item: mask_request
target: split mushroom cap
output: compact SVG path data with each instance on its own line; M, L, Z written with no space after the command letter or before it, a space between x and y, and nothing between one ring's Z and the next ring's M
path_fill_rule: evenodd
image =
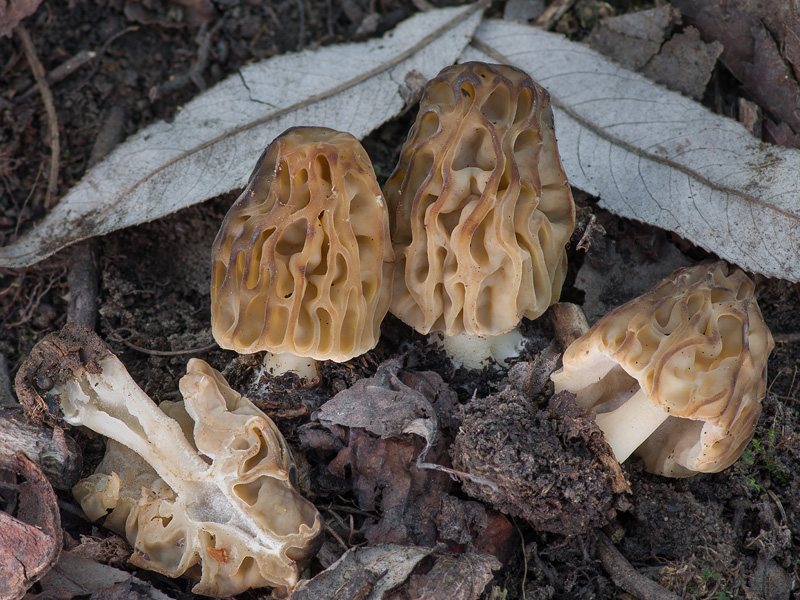
M265 350L322 360L346 361L373 348L379 339L381 322L389 308L393 256L389 238L387 209L367 153L351 134L318 127L292 127L273 141L261 156L245 190L228 211L213 246L212 286L212 332L220 346L245 354Z
M767 361L774 344L754 297L754 283L739 269L718 261L677 270L648 293L615 309L569 346L564 354L563 368L552 375L556 391L569 390L577 395L577 402L595 417L620 463L633 452L642 457L649 472L681 478L701 472L717 472L731 465L740 455L752 437L766 388Z
M111 439L105 457L95 474L73 487L73 493L92 520L104 516L110 511L104 524L125 536L136 551L130 560L134 565L175 577L186 574L199 579L192 592L224 598L254 587L273 586L277 594L287 595L297 583L305 564L320 546L323 526L315 506L296 491L296 471L288 445L274 423L247 399L229 387L220 373L201 360L191 359L180 385L183 402L155 404L136 384L123 365L96 334L79 325L68 324L57 334L48 335L34 347L17 382L28 409L59 402L66 422L74 426L83 425Z
M565 246L574 229L574 203L558 153L549 94L522 71L510 66L470 62L446 68L427 85L415 123L402 149L399 163L383 189L389 206L396 265L391 312L423 334L438 330L449 336L464 334L489 337L515 329L522 317L536 318L558 299L566 270Z

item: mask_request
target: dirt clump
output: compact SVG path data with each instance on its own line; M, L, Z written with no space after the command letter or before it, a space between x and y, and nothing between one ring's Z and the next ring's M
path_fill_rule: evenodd
M539 410L519 391L508 387L498 394L470 402L463 410L463 422L451 451L455 468L489 479L496 487L465 480L464 489L471 495L489 503L502 512L523 518L537 530L570 535L576 535L605 524L614 517L616 510L628 508L624 495L628 486L616 462L607 458L610 453L600 431L592 422L580 417L582 411L574 404L574 396L568 393L553 396L546 410Z

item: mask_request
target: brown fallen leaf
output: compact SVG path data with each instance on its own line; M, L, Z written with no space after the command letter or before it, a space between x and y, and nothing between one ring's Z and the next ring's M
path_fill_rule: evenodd
M680 22L680 15L669 5L608 18L601 20L586 40L591 47L613 59L621 65L632 70L640 70L654 56L658 53L666 37L672 28Z
M750 95L779 121L784 121L796 132L800 133L800 88L797 77L800 55L800 43L797 39L797 25L800 21L797 7L790 7L782 0L705 2L705 0L670 0L689 22L698 28L706 41L717 40L725 47L719 59L741 82ZM792 57L793 67L786 61L788 56ZM785 57L780 53L784 47Z
M359 380L354 386L336 395L316 412L315 416L330 433L314 426L301 428L300 436L303 447L322 453L338 452L327 469L341 480L350 482L362 510L374 511L380 506L381 520L366 526L364 533L370 544L413 544L431 546L443 540L454 551L477 550L494 553L501 558L507 555L514 531L505 517L492 515L480 504L459 499L449 494L452 484L446 449L447 440L440 428L437 407L453 413L456 398L436 374L401 371L403 359L399 358L382 363L373 378Z
M647 77L672 89L698 100L702 98L716 62L723 49L723 45L716 41L707 44L703 42L697 29L689 25L684 32L673 36L662 47L659 53L650 60L641 71Z
M16 26L25 18L33 14L37 9L42 0L0 0L0 38L11 35Z
M25 481L17 485L17 503L16 518L5 512L0 512L0 600L17 600L23 597L27 589L55 564L62 547L61 522L55 494L44 475L34 463L22 453L15 456L0 455L0 466L23 477Z

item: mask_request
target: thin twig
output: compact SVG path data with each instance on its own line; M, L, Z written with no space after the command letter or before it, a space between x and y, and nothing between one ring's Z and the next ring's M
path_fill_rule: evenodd
M108 338L113 341L122 343L133 350L147 354L158 356L178 356L188 354L198 354L212 350L218 347L217 343L215 342L202 347L192 349L169 351L163 351L144 348L127 341L120 336L118 332L127 331L135 334L134 331L128 328L119 328L112 332Z
M555 0L552 4L546 8L544 12L534 21L534 25L549 31L561 17L569 10L576 0Z
M520 537L522 547L523 567L523 575L521 585L521 594L522 600L526 600L526 584L528 569L528 564L526 552L526 546L525 542L524 537L520 528L515 519L512 517L512 522L517 530Z
M610 576L614 584L640 600L680 600L679 596L638 572L616 548L612 543L603 533L598 531L597 553L603 566Z
M778 334L773 334L773 338L776 343L795 343L800 342L800 333L776 333Z
M183 88L191 83L195 84L199 90L204 91L207 86L202 74L206 69L210 53L211 43L213 37L223 25L224 21L220 20L209 30L205 33L202 29L199 33L199 43L197 59L192 65L186 73L175 76L166 82L153 87L149 92L149 99L152 102L165 95Z
M137 24L133 26L130 26L114 34L106 40L100 50L96 54L96 59L91 70L87 76L76 85L75 89L80 89L90 81L98 71L101 59L111 44L120 37L130 32L138 31L139 27Z
M202 347L191 349L172 351L163 351L147 349L131 343L126 340L119 338L114 339L120 342L132 349L143 353L158 356L170 357L171 356L179 356L189 354L198 354L210 351L218 347L216 342L210 344Z
M42 97L48 119L48 125L50 137L51 158L50 171L45 202L45 208L50 208L54 201L58 183L60 147L59 126L52 93L47 83L44 69L36 54L35 47L29 34L21 23L14 29L20 41Z
M96 52L88 50L82 50L54 69L48 74L46 79L48 84L53 85L61 81L76 71L82 66L92 61L96 56ZM25 100L35 95L39 90L38 86L32 86L18 98L21 100Z

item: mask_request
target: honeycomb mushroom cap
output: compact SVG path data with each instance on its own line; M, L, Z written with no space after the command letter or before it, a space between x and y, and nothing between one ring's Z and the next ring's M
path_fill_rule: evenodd
M667 418L635 452L643 458L648 471L663 475L681 477L701 472L717 472L729 466L740 456L753 434L766 388L767 359L774 343L754 297L754 284L741 269L717 262L677 270L648 293L621 306L602 318L585 334L569 346L564 355L563 368L552 376L557 391L568 390L577 394L579 403L596 416L616 410L630 396L629 389L640 389L652 403L667 413Z
M574 228L574 203L558 153L548 93L521 70L508 66L470 62L447 68L427 84L415 123L401 151L400 162L383 189L390 209L391 229L396 259L391 312L420 332L441 331L450 336L464 333L483 336L494 335L514 329L522 317L536 318L558 299L565 275L566 263L565 246Z
M246 188L231 207L213 244L212 289L212 332L220 346L246 354L264 350L326 360L345 361L375 347L380 334L380 324L389 308L393 253L390 245L387 209L371 163L363 147L352 135L324 128L302 127L289 129L270 144L261 157Z

